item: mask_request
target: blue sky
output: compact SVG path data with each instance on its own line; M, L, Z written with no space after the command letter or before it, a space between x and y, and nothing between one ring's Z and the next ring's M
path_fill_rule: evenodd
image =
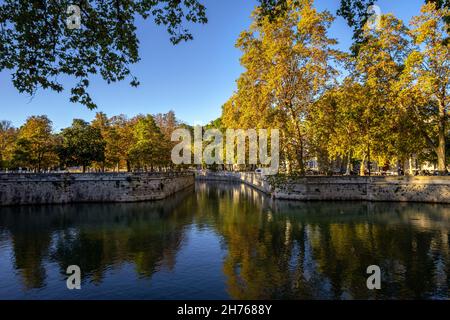
M190 27L195 40L174 46L170 43L168 35L163 27L156 26L150 21L138 21L138 34L141 44L140 51L141 61L132 67L133 74L139 78L141 85L137 88L129 87L129 81L108 85L99 78L91 78L90 91L99 108L90 112L85 106L69 103L69 90L74 81L63 81L66 91L59 94L49 91L40 90L33 99L26 95L18 93L11 83L10 72L0 72L0 120L11 120L15 126L20 126L29 115L47 114L53 122L56 131L71 124L73 118L80 118L90 121L99 110L110 116L123 113L131 117L140 113L148 113L152 114L174 110L178 118L190 124L204 124L220 116L222 106L232 94L236 87L235 81L243 70L239 64L240 51L233 46L240 32L248 27L251 22L250 15L256 4L256 0L202 0L207 7L208 25L194 25ZM393 13L407 22L411 17L419 12L424 0L379 0L378 4L384 13ZM340 49L347 50L351 44L351 32L343 19L337 18L330 31L331 36L338 39ZM327 9L334 14L338 7L340 0L315 0L319 10Z

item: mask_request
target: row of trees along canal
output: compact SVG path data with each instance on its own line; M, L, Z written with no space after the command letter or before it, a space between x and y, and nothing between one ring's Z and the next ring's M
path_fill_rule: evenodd
M64 129L58 134L53 133L51 120L44 116L35 116L29 117L24 125L17 129L7 121L0 121L0 162L3 169L9 168L16 169L20 167L38 172L44 170L68 167L81 167L84 173L88 167L97 170L142 170L149 171L167 169L172 167L170 156L173 145L170 138L174 129L183 125L176 120L175 114L171 111L166 114L148 115L139 115L130 119L123 115L116 116L109 118L103 113L98 113L91 123L76 118L70 127Z
M436 5L437 1L428 1L409 23L405 23L392 14L382 15L378 27L371 27L362 20L363 27L359 29L351 13L353 9L342 7L340 14L350 20L355 28L355 42L350 54L336 50L337 41L329 37L328 32L334 18L331 13L317 11L312 0L282 1L276 15L266 15L259 7L254 11L252 24L249 29L241 33L236 46L242 50L241 64L246 69L237 82L238 89L223 107L222 122L223 127L244 128L258 128L277 127L281 129L281 153L288 170L304 172L306 159L317 157L321 166L327 168L337 161L350 163L357 161L363 164L372 161L377 162L379 166L403 164L414 158L437 163L439 172L446 172L449 139L448 120L450 104L450 50L449 31L450 11L448 5Z

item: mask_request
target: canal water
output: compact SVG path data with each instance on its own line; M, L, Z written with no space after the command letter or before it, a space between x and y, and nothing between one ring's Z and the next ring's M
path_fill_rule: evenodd
M0 208L0 299L291 299L449 299L450 293L450 205L349 202L308 202L274 201L246 185L205 182L161 202L114 204L90 204L12 207ZM68 290L66 286L66 268L71 265L79 265L82 273L81 290ZM366 272L369 265L378 265L381 269L381 290L368 290L366 282L369 276Z

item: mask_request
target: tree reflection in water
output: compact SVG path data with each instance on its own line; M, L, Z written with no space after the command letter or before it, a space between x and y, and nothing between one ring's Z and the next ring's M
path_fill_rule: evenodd
M195 192L191 189L161 202L123 204L90 204L9 208L0 208L0 250L11 250L11 261L4 261L20 275L20 282L13 289L25 288L24 295L31 289L50 290L50 282L64 281L67 265L78 264L83 271L83 281L93 283L101 289L109 270L119 270L125 264L131 264L135 270L133 278L122 276L117 283L150 280L150 287L155 276L164 278L167 286L181 298L210 298L213 288L222 288L231 299L312 299L449 298L449 257L450 205L349 202L303 202L275 201L242 184L197 183ZM203 263L218 262L223 265L222 275L210 275L217 283L202 289L195 285L205 276L204 269L177 278L172 275L188 267L193 261L178 259L181 254L189 255L193 236L206 232L217 240L226 254L222 256L217 248L204 245L207 256ZM366 268L374 263L383 270L381 291L369 291L366 286ZM61 276L57 278L49 276L49 264L56 264ZM115 298L113 293L99 291L95 298ZM129 298L136 297L131 287L125 294ZM8 296L0 283L0 298ZM145 298L153 298L153 293L144 291ZM200 233L188 233L193 228ZM0 251L0 259L7 259Z

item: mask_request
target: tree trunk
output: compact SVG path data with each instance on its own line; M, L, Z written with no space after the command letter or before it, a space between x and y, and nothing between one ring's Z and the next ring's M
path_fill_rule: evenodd
M299 165L300 173L302 176L305 175L306 172L305 171L304 161L303 152L303 141L300 137L300 146L299 150L297 154L297 160Z
M361 162L360 171L360 176L365 176L365 171L366 167L365 166L366 156L365 154Z
M438 160L438 170L440 174L441 175L445 175L446 171L446 120L445 109L441 102L439 109L439 136L438 147L436 148L436 152Z
M366 162L362 161L360 167L360 176L365 176L365 163Z
M403 176L404 174L404 166L403 168L404 161L401 159L397 161L397 168L398 176Z
M410 176L414 176L413 161L412 157L409 157L409 174Z
M82 172L85 173L86 173L86 167L84 164L82 167Z
M291 163L288 158L287 160L286 158L286 174L289 175L291 174Z
M345 176L346 175L351 175L351 170L352 172L351 165L351 161L352 157L351 156L351 152L349 152L348 155L346 170Z

